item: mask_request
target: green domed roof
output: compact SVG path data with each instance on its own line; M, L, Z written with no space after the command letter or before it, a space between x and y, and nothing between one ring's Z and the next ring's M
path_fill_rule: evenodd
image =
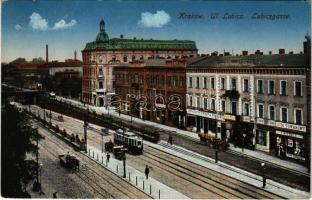
M100 34L99 32L96 38L96 41L99 42L108 42L109 38L106 32L104 31L100 31Z
M96 40L98 42L108 42L109 38L106 32L105 31L105 24L104 20L101 20L100 23L100 33L97 35Z

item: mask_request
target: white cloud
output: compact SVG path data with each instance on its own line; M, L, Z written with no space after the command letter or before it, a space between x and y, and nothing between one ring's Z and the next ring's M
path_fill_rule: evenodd
M63 19L61 19L61 20L55 23L53 28L52 29L52 30L56 30L69 28L76 25L77 24L76 20L72 20L68 23L65 23L67 22Z
M163 10L159 10L161 11L158 11L154 14L153 14L149 12L145 12L141 13L141 20L137 23L140 25L146 27L153 27L158 28L162 27L168 23L169 23L170 19L170 15L164 11Z
M30 17L30 21L29 24L32 28L36 30L40 30L44 31L48 29L48 24L47 20L41 17L40 14L34 12Z
M19 31L23 29L24 29L21 25L17 24L16 26L15 24L15 28L18 32Z

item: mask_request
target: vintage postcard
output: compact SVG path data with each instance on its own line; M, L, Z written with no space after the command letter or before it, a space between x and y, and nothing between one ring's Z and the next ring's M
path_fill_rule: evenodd
M174 0L170 1L106 0L2 0L1 9L1 196L7 198L136 199L310 199L311 125L311 1L220 1Z

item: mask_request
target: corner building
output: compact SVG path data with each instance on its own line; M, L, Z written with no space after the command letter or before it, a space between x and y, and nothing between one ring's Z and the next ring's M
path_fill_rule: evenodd
M82 96L82 101L97 106L106 106L110 95L115 94L115 79L113 71L115 66L120 66L132 62L156 58L165 59L197 57L197 49L194 41L184 40L158 40L150 39L148 40L135 38L131 39L124 39L123 35L120 35L120 38L115 38L109 39L109 37L105 30L105 23L102 19L100 23L100 31L97 36L95 41L87 43L85 47L82 51L83 63Z
M309 89L307 79L309 80L310 66L306 64L306 60L307 54L281 54L269 55L219 56L211 56L187 66L187 129L194 132L207 134L230 141L237 146L242 146L253 149L261 150L285 159L295 160L299 162L307 162L310 154L309 143L310 145L309 118L308 107L310 99L307 94Z

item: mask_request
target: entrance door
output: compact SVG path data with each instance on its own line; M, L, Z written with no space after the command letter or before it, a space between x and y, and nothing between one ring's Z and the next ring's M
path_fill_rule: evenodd
M200 130L201 118L198 116L196 116L196 126L197 130L195 131L200 132Z
M104 102L103 98L99 98L99 105L100 107L104 106Z

